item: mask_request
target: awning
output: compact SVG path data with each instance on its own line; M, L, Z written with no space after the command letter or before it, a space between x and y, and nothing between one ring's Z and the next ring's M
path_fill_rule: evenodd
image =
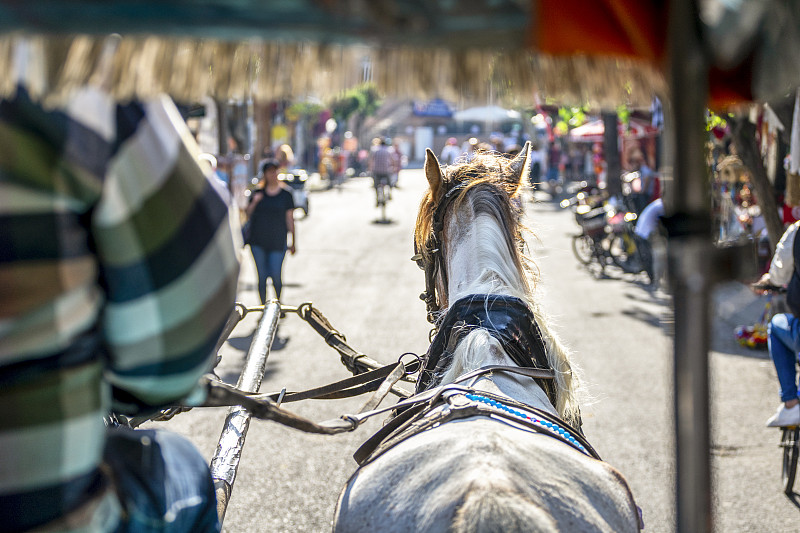
M500 123L521 120L521 114L517 111L496 106L482 106L480 107L473 107L456 112L453 117L456 121L469 122Z
M653 94L664 95L665 37L670 0L537 0L473 0L468 5L450 0L355 0L331 2L316 0L140 0L136 2L113 0L33 0L0 3L0 93L11 91L16 80L23 78L34 94L55 95L92 79L103 78L118 97L144 96L165 90L180 100L196 100L200 97L272 99L300 95L330 96L361 81L366 71L384 94L412 98L487 101L489 95L505 105L538 96L558 103L610 108L620 103L646 107ZM763 100L789 92L800 83L800 2L773 0L734 3L721 0L698 0L713 70L709 79L712 101L721 102L754 98ZM106 63L100 62L108 35L115 32L123 38Z
M594 120L573 129L569 131L568 136L569 140L575 142L603 142L605 129L605 126L602 120ZM618 134L621 138L628 139L641 139L658 136L659 131L655 128L648 123L638 119L631 118L626 126L623 122L618 122Z

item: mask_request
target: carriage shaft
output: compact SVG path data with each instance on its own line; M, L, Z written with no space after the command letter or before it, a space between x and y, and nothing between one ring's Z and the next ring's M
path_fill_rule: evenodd
M229 411L219 439L217 449L210 466L217 497L217 512L222 524L235 479L250 421L251 415L242 406L234 406ZM265 307L251 343L236 387L246 392L259 392L267 361L277 329L278 321L280 317L280 303L276 300L271 300Z

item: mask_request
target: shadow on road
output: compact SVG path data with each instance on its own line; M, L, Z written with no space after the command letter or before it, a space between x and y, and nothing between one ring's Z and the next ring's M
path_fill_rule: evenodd
M660 329L663 325L663 313L654 313L643 308L636 308L622 311L623 315L636 319L646 324Z
M245 337L229 337L227 343L232 347L244 353L248 352L253 337L253 333ZM278 351L284 349L290 340L288 336L282 336L279 331L274 338L272 346L272 351Z

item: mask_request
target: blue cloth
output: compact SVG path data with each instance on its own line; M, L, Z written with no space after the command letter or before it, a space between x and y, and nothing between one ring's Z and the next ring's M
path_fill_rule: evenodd
M251 245L251 250L257 270L259 295L262 303L266 303L267 297L267 278L271 278L274 290L276 294L276 298L280 299L282 287L282 264L286 253L286 249L278 251L271 250L267 250L257 245Z
M780 388L780 397L783 402L798 398L797 378L796 367L798 355L800 351L800 321L793 314L776 314L772 319L768 327L768 346L769 352L775 366Z
M110 468L124 511L124 519L117 533L153 533L184 532L203 533L220 531L214 488L207 463L191 443L179 435L163 430L133 430L125 428L109 429L104 461Z

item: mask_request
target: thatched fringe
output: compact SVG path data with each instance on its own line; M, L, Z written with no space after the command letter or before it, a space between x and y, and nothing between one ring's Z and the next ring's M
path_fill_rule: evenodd
M612 107L622 103L636 106L649 104L653 94L664 94L667 88L662 75L648 64L630 60L582 57L558 58L518 51L464 50L405 48L375 48L359 45L346 46L304 42L220 41L159 36L48 36L9 34L0 36L0 71L7 73L0 81L0 95L9 95L21 81L33 96L56 106L76 88L87 83L103 86L121 101L167 93L180 102L194 102L203 98L268 100L314 96L322 99L364 82L364 72L371 72L371 79L385 95L401 98L422 98L439 97L462 102L486 102L490 97L498 102L531 104L536 97L564 104L588 104L593 107Z

